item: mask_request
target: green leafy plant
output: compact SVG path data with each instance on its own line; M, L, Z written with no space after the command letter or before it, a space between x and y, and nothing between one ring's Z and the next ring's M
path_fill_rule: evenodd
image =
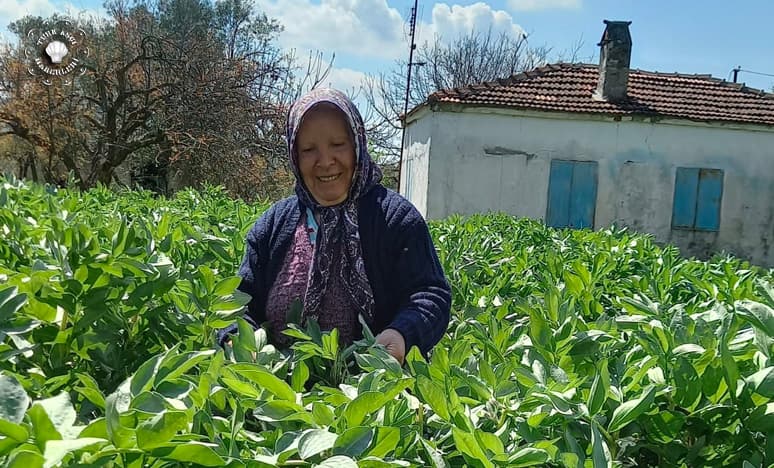
M499 214L457 217L430 224L453 294L451 326L428 360L413 348L401 367L376 341L363 322L363 339L343 348L336 331L324 332L311 320L301 323L299 304L290 314L291 349L277 350L263 329L255 330L241 317L248 298L236 290L245 234L268 204L249 205L228 198L220 188L181 192L169 200L144 192L114 192L101 187L83 193L4 179L0 181L0 437L0 463L13 467L96 466L362 467L629 466L772 466L774 419L774 273L725 255L706 262L682 258L676 248L657 246L650 237L615 228L598 232L549 229L540 223ZM239 328L230 345L221 350L215 343L215 330L233 323Z

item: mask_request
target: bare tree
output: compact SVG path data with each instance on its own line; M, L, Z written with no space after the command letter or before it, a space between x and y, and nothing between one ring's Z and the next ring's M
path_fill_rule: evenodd
M474 32L459 37L447 43L440 37L436 37L432 43L426 42L417 49L409 97L409 109L420 104L435 91L504 78L544 64L550 52L548 47L530 47L525 36L517 37L503 33L496 36L490 29L486 33ZM395 161L399 154L401 124L400 117L403 111L406 85L407 62L399 59L391 70L367 77L363 87L364 96L368 104L366 119L370 138L380 150L385 161Z
M305 73L293 55L282 51L273 44L281 25L256 12L250 0L218 0L214 5L204 0L154 0L130 4L124 0L115 0L105 4L112 21L85 25L90 41L90 54L86 65L88 72L68 86L45 86L26 74L22 47L0 50L0 125L0 137L8 135L31 146L46 181L60 183L68 172L73 172L83 188L112 181L117 168L131 166L140 177L146 171L164 177L173 172L178 186L199 186L205 183L222 184L234 194L249 197L274 194L290 187L286 166L279 164L286 152L283 136L285 111L303 87L316 86L331 69L317 56L309 59ZM47 22L41 18L27 17L12 25L21 42L26 41L24 31ZM15 150L20 164L31 153Z

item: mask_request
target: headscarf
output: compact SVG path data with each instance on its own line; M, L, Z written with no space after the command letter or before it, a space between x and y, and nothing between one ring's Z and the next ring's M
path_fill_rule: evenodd
M359 234L357 200L381 182L382 176L380 168L372 161L368 152L366 135L361 114L350 99L337 89L321 88L312 91L298 99L289 110L286 130L291 166L296 179L295 192L302 205L312 210L318 217L319 227L315 244L313 260L302 312L303 319L318 319L323 298L334 274L338 277L337 283L343 285L351 300L352 306L362 313L367 323L373 323L373 292L367 277L362 256L362 248ZM355 167L347 199L338 205L328 207L322 206L316 201L305 185L298 165L296 139L303 117L311 108L320 103L329 103L342 111L354 137ZM339 259L337 271L332 271L333 259Z

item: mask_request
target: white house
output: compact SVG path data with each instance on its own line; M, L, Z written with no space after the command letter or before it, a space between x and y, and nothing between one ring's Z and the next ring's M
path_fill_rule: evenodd
M675 244L685 253L703 258L722 250L764 266L774 266L774 95L707 76L658 73L628 69L632 45L627 22L606 22L599 65L575 64L549 65L502 80L436 92L406 115L406 133L400 190L429 220L455 214L498 211L541 220L556 227L604 228L614 224L653 234L658 241Z

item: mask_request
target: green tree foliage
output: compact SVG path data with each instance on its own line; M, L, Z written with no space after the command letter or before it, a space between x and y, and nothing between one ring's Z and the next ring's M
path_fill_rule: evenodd
M87 19L80 21L58 16L47 18L24 17L9 27L18 37L18 47L8 45L0 55L3 92L0 104L0 123L5 124L5 134L27 143L36 154L34 174L47 182L62 183L68 171L74 173L83 188L112 183L119 168L143 174L149 167L178 186L199 186L205 182L222 183L231 193L253 198L256 194L274 194L287 190L289 179L283 163L282 123L287 105L297 95L298 81L293 57L279 50L274 43L281 26L264 15L255 13L253 2L238 0L221 0L214 3L192 0L177 0L129 3L119 0L106 3L109 20ZM47 86L24 72L28 61L23 53L27 31L34 27L43 29L65 18L86 31L89 53L86 74L75 79L72 84Z

